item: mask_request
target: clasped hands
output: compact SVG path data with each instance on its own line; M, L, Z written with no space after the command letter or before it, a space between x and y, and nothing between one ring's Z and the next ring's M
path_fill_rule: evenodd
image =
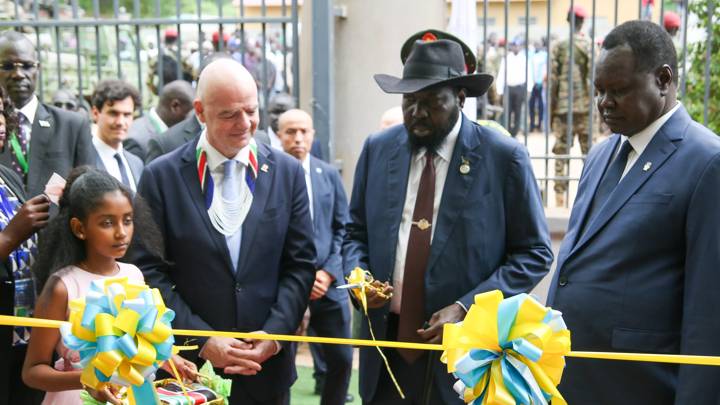
M442 344L443 330L444 323L455 323L464 319L466 312L459 304L454 303L434 313L424 327L417 330L418 335L426 342L432 344ZM392 296L393 288L387 281L383 283L375 279L371 284L374 288L365 289L368 308L376 309L388 304Z
M212 337L207 340L200 353L200 357L210 361L215 368L222 368L224 373L228 374L255 375L263 369L261 364L277 353L277 343L272 340L244 339L241 340L227 337ZM252 333L265 333L261 331Z

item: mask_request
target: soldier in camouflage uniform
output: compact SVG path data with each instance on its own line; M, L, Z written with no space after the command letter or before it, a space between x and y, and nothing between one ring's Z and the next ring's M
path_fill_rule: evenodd
M163 84L166 84L178 79L190 82L194 80L192 67L188 61L188 55L185 50L181 50L181 78L177 74L177 44L178 32L173 28L167 28L164 33L164 42L162 70ZM146 84L154 96L158 95L160 81L158 72L160 65L158 62L160 56L158 52L158 56L152 56L148 62L148 72Z
M590 84L591 54L591 44L589 39L582 34L581 29L587 13L583 7L576 5L568 13L568 23L571 17L575 17L574 49L573 53L574 64L570 60L570 39L560 42L552 49L550 102L552 110L552 125L556 140L552 152L558 155L567 155L573 144L574 136L578 137L583 155L587 154L589 147L590 135L588 130L589 110L591 102ZM557 206L564 206L567 187L567 181L556 180L554 186ZM555 177L567 176L568 160L562 159L555 159ZM570 66L572 68L573 94L572 105L569 96L569 90L568 79ZM572 113L572 135L569 146L567 140L568 118Z

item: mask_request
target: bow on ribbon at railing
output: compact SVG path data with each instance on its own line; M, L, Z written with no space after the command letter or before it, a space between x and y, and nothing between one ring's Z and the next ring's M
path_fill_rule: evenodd
M476 405L510 405L523 404L546 405L551 401L553 405L567 405L557 388L565 365L564 356L570 352L570 334L559 312L543 306L528 294L521 294L504 300L502 293L498 290L477 295L463 322L445 325L444 331L442 360L459 380L454 387L464 401Z
M130 387L129 404L148 404L157 402L150 376L154 374L160 364L172 355L174 339L172 333L171 322L174 318L174 312L166 307L158 290L144 285L130 283L126 278L112 278L93 281L85 298L71 301L69 323L64 323L61 327L64 345L80 354L80 366L83 370L81 377L82 384L95 389L101 389L106 382Z

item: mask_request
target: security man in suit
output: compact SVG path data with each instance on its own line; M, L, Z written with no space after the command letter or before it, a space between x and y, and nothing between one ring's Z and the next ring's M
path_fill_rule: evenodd
M156 257L140 247L132 261L142 270L146 280L151 286L159 288L168 306L176 312L173 327L200 330L223 330L291 335L298 327L308 303L316 271L311 217L304 170L296 158L254 141L253 135L258 125L257 91L253 78L242 65L232 59L220 59L209 64L200 76L194 105L196 115L206 125L200 136L146 166L138 190L150 206L164 238L166 261ZM207 360L228 378L233 378L230 404L283 404L288 400L290 387L296 378L293 356L287 346L268 340L210 337L195 342L200 345L199 357Z
M23 179L29 198L42 193L47 182L53 173L66 177L73 167L94 163L89 121L81 115L39 102L35 93L39 64L33 44L21 33L11 30L0 33L0 84L6 88L18 111L20 126L17 132L9 135L7 147L0 154L0 163L15 170Z
M133 115L140 102L140 96L137 90L130 84L120 80L114 79L99 82L91 97L92 107L91 114L97 126L97 132L93 137L92 141L95 153L95 166L99 169L106 171L129 188L135 191L144 167L142 160L133 154L124 150L123 141L127 139L129 128L133 121Z
M370 319L377 339L430 343L441 343L443 324L462 321L476 294L497 289L509 295L530 291L548 271L553 256L539 191L526 149L519 143L489 127L478 125L461 114L465 98L484 95L494 78L488 74L474 74L476 60L471 51L458 40L440 39L428 41L413 41L401 57L405 62L402 78L376 74L375 80L384 92L401 95L404 124L391 127L369 137L364 145L356 167L345 247L346 270L358 266L369 270L377 281L391 280L392 285L384 288L385 293L394 292L389 302L372 293L368 294ZM385 350L390 366L406 395L406 400L401 400L375 349L360 349L360 392L364 404L462 404L453 388L452 378L436 355L418 350ZM363 323L361 334L366 338L370 336L367 324Z
M568 230L561 246L548 303L562 312L572 336L573 350L705 355L720 356L717 338L720 333L719 307L720 261L720 143L718 136L694 121L676 98L677 80L677 58L671 37L659 25L646 21L630 21L616 27L605 37L596 67L595 84L599 114L614 134L606 141L592 148L581 176ZM559 389L570 404L654 404L659 405L716 404L720 396L720 368L714 367L569 358Z
M345 276L342 265L342 246L348 214L347 199L339 172L335 168L310 154L314 136L313 122L309 114L299 109L291 109L279 116L277 134L285 151L299 160L303 166L313 222L314 237L317 254L315 280L310 296L310 316L309 327L317 336L344 338L350 338L350 312L347 292L334 288L338 285L344 284ZM345 404L351 372L352 360L352 347L344 345L316 345L325 364L324 383L321 395L321 405Z

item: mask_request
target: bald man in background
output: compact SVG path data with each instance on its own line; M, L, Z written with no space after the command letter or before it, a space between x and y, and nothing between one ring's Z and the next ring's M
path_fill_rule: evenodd
M157 107L153 107L142 117L134 121L128 130L129 134L127 139L123 143L124 149L145 161L148 150L148 143L151 139L164 132L169 128L185 119L193 108L194 92L189 82L182 80L176 80L165 85L160 93Z
M345 225L348 220L348 203L340 175L337 169L310 154L314 139L315 132L312 119L307 112L297 109L290 109L278 117L278 135L284 150L299 160L303 166L313 222L314 240L317 253L315 280L310 296L309 308L310 312L309 330L313 334L324 337L350 338L350 311L347 291L335 289L338 285L344 284L345 276L342 264L342 245L345 234ZM342 404L345 402L351 373L352 359L352 347L345 345L318 345L310 346L320 356L313 356L314 363L320 357L324 365L320 405Z
M293 334L299 325L308 302L315 277L315 250L311 232L312 224L304 170L295 158L254 140L258 122L257 90L253 78L241 64L231 59L219 59L209 64L200 75L194 107L196 115L205 127L196 139L153 161L145 169L137 191L148 201L165 241L165 261L140 247L131 259L142 270L148 284L160 290L166 303L177 313L173 325L177 328L282 334ZM288 403L290 387L296 378L293 355L287 346L274 341L214 337L194 341L201 347L198 356L211 362L222 376L233 379L230 404L255 405L278 405Z

